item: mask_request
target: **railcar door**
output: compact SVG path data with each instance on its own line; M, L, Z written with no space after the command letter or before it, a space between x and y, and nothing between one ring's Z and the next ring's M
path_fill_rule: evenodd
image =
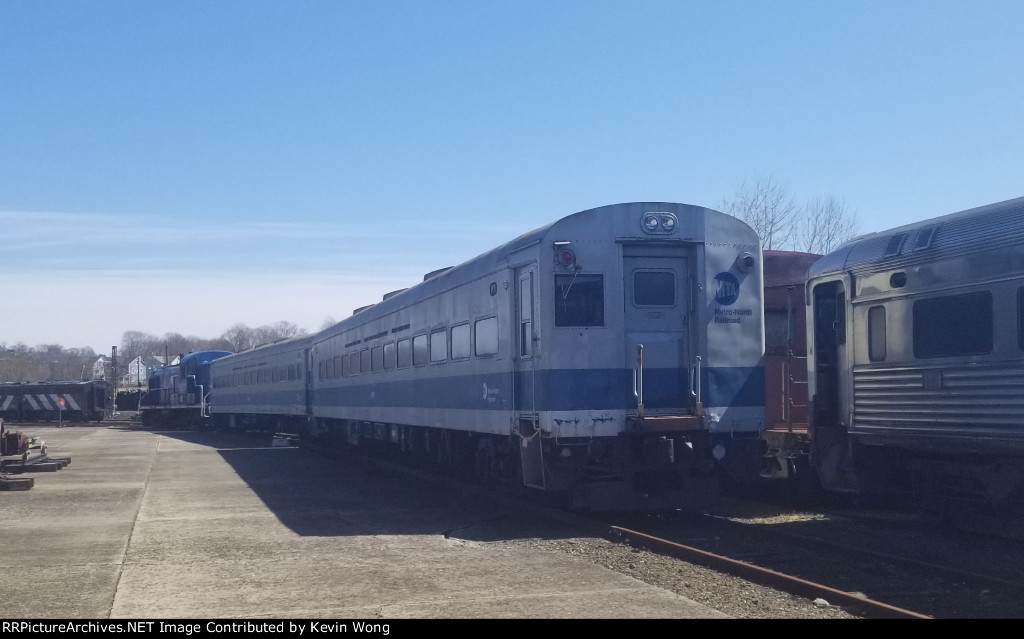
M541 440L538 434L538 419L535 386L536 349L538 338L536 317L537 291L538 285L536 263L515 268L515 281L513 342L515 346L513 389L514 425L523 441L520 451L524 485L545 489L545 478Z
M634 370L634 389L637 396L638 412L649 415L678 413L688 411L693 407L690 352L692 348L690 335L691 317L690 293L692 285L687 254L683 248L628 246L624 247L624 320L626 351L626 367Z
M809 415L812 448L810 458L823 486L830 489L851 490L857 487L848 433L850 414L850 361L848 341L849 326L847 313L849 284L846 278L814 284L812 292L810 338L809 371L814 373L809 376L812 410Z
M515 322L515 377L514 404L517 415L522 419L536 419L535 392L535 345L537 329L536 322L536 272L535 263L515 270Z

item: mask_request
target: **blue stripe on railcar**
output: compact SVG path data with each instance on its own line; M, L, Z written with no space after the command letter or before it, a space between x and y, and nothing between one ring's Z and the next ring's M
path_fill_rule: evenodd
M314 391L314 405L329 407L418 407L435 409L511 410L509 391L511 376L508 372L349 385L339 388L324 388ZM536 411L607 410L627 410L637 407L633 393L633 374L631 369L558 369L516 374L516 389L526 388L531 374L536 376L533 385L537 393ZM702 369L702 400L705 406L764 406L763 368L758 367L722 367ZM688 388L687 369L653 369L645 371L644 382L645 405L649 408L678 408L678 402L671 401L680 388Z

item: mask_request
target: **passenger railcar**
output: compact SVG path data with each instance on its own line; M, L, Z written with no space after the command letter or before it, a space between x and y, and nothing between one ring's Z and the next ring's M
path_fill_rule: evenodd
M112 399L111 387L108 382L101 380L83 381L32 382L28 383L0 383L0 418L11 422L24 421L60 421L77 422L102 421Z
M210 381L210 366L213 361L231 354L227 351L217 350L204 350L187 354L180 358L179 363L157 369L149 376L147 389L140 397L139 410L142 423L147 426L192 428L210 426L210 394L212 389Z
M757 473L764 408L761 250L757 234L739 219L704 207L671 203L626 203L581 211L526 234L458 266L428 274L421 283L390 295L311 338L309 364L311 434L354 443L385 442L402 451L424 453L449 464L466 466L485 476L505 476L541 490L571 492L577 504L598 508L682 503L707 497L715 491L721 472Z
M829 253L811 267L808 285L808 309L811 460L825 488L859 494L913 490L928 504L942 509L951 505L968 505L987 512L1019 514L1024 507L1024 197L860 237Z
M310 412L310 355L311 335L281 341L214 360L210 365L211 377L215 391L210 411L214 426L218 428L275 432L286 431L296 434L305 433Z

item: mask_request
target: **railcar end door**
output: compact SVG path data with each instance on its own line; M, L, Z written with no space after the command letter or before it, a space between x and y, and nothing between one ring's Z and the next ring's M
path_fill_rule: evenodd
M693 407L690 374L691 279L689 265L685 251L658 247L638 247L624 246L624 269L626 366L634 370L638 404L642 404L644 411L665 414L687 411ZM642 346L642 359L638 357Z

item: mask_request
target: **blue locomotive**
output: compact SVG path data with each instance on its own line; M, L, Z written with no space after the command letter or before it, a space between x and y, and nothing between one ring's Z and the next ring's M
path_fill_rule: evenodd
M139 411L144 426L196 428L208 425L210 416L209 410L211 401L210 364L216 359L230 355L229 351L215 350L205 350L190 353L181 357L178 363L157 369L148 377L148 387L139 398Z

